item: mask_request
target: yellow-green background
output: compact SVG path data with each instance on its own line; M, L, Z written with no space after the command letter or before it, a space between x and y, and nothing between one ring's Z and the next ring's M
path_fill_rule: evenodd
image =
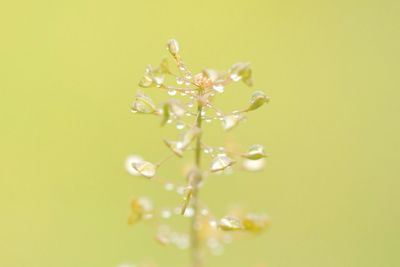
M129 197L133 195L149 195L159 202L178 203L179 199L168 195L155 184L126 175L123 165L126 156L133 153L141 154L152 161L168 153L161 141L162 136L173 136L171 129L159 130L157 119L133 116L128 110L146 63L156 64L165 54L165 41L173 37L180 41L185 61L196 71L204 67L228 68L235 61L250 61L254 69L255 87L265 90L273 98L270 105L254 113L248 121L236 130L235 139L245 147L255 142L264 144L270 155L265 173L251 174L240 173L226 177L212 177L201 196L220 216L227 206L237 203L250 210L269 212L273 222L270 231L257 238L238 242L228 247L223 257L207 257L207 266L255 266L263 262L269 267L370 266L399 266L400 229L399 188L400 158L399 53L400 3L394 0L370 1L253 1L94 1L82 0L62 1L2 1L0 7L0 267L110 267L125 262L139 262L151 259L163 266L186 266L188 253L160 246L153 241L153 230L142 225L132 228L126 225ZM246 103L252 89L236 85L218 100L228 109ZM181 179L169 169L165 174ZM205 138L219 131L215 126Z

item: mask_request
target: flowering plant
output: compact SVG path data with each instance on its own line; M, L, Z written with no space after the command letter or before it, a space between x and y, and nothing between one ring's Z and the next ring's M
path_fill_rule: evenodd
M158 88L167 92L169 96L175 97L158 105L147 95L139 90L132 105L132 112L139 114L147 114L161 117L161 126L175 124L180 133L178 138L173 140L164 140L165 145L171 150L171 154L155 164L138 156L130 156L127 160L127 168L130 174L161 182L167 191L175 191L182 196L182 202L179 207L157 210L148 198L141 197L132 199L128 223L132 225L142 220L147 221L161 219L162 223L157 225L158 227L156 239L163 245L173 245L183 249L191 249L192 267L199 267L203 265L203 253L204 247L208 247L215 255L223 252L223 245L232 241L236 232L252 234L261 232L270 224L267 215L239 212L235 212L217 219L206 206L199 201L199 192L210 175L228 173L241 162L241 168L250 171L257 171L263 168L266 154L262 145L258 144L249 147L247 151L236 151L223 146L215 147L208 145L204 140L203 123L220 122L225 131L231 130L243 121L248 113L257 109L269 102L269 98L263 91L254 91L246 107L226 114L213 104L214 98L222 94L227 86L235 82L242 82L247 86L253 86L252 71L248 63L236 63L227 71L219 71L211 69L205 69L195 75L188 69L182 58L178 42L172 39L167 44L167 49L171 55L176 66L172 67L167 59L163 59L158 67L147 65L144 76L138 84L143 88ZM163 181L157 177L158 168L173 157L183 158L190 151L194 153L193 165L187 170L184 185L180 186L175 182ZM179 233L172 230L163 222L174 215L188 217L192 220L189 233ZM203 155L209 157L209 167L203 167ZM167 85L167 78L174 80L174 85Z

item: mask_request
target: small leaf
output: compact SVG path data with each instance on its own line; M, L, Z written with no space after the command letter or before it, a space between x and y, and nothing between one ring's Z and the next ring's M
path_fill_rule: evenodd
M167 50L175 57L179 52L179 46L178 42L174 39L172 39L168 41L167 46Z
M150 114L155 112L156 111L156 107L153 102L151 98L142 93L143 92L138 91L136 97L136 98L132 105L132 110L137 112L142 113Z
M177 156L182 157L183 151L183 143L179 141L172 141L164 140L164 142Z
M142 219L144 215L151 212L153 208L150 200L146 198L136 198L131 201L131 210L130 214L128 218L128 222L129 224L133 224L137 222Z
M140 174L145 177L150 178L154 177L156 173L156 165L153 164L149 162L143 161L142 162L138 162L132 163L133 168Z
M230 216L226 216L222 218L219 223L219 228L225 231L239 230L243 229L243 226L241 222L238 218Z
M269 97L267 97L265 93L261 91L257 91L255 92L254 92L251 98L249 107L245 110L247 111L251 111L257 109L266 103L270 102L269 101Z
M243 154L242 156L248 159L253 160L258 160L262 158L265 158L266 156L264 149L265 148L261 145L258 144L256 145L251 146L247 152L248 153Z
M266 215L248 214L247 214L242 221L243 227L245 230L256 233L260 232L266 229L269 224L269 219Z
M152 87L154 84L153 79L148 75L144 75L142 79L140 80L139 85L140 87L147 88Z
M252 86L252 71L249 63L236 63L231 67L229 71L230 77L233 81L237 81L242 80L246 85L251 86Z
M210 172L215 172L223 170L229 167L235 163L235 162L224 154L219 154L221 155L218 155L212 160L210 170L212 171Z
M240 121L244 119L244 117L240 115L236 114L230 114L232 115L227 115L224 117L223 118L222 125L224 129L225 130L227 131L233 129Z
M173 99L169 101L170 109L171 113L172 113L177 117L181 117L186 113L186 109L183 106L178 100Z
M196 137L201 133L201 130L197 127L191 127L184 135L182 141L183 149L187 148L189 145L194 139Z
M169 74L170 72L168 61L168 59L167 58L163 58L161 62L159 67L159 71L164 74Z
M161 126L163 126L167 123L170 118L171 114L170 116L170 105L168 103L164 103L162 108L162 112L163 118L162 116Z
M186 193L184 197L183 204L181 210L181 215L184 215L187 208L191 200L193 194L193 190L192 187L188 187L186 190Z

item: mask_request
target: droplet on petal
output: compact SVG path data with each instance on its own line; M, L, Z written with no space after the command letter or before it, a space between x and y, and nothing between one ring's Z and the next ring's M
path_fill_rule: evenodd
M132 155L128 157L125 162L125 167L128 173L134 176L140 176L140 173L134 168L132 164L134 163L138 163L143 161L143 160L140 156L134 155Z
M243 229L243 226L241 222L238 218L231 216L226 216L222 218L219 223L219 228L226 231L239 230Z
M212 171L210 172L215 172L223 170L232 165L235 163L234 161L225 155L223 154L219 154L221 155L218 155L212 160L210 170Z
M237 81L242 80L246 85L251 86L252 84L252 71L250 67L250 64L246 63L236 63L230 68L229 73L230 73L230 77L233 81Z
M150 178L154 177L156 173L156 165L146 161L142 161L140 162L136 162L132 163L133 168L141 175L145 177Z
M251 146L247 152L248 153L243 154L242 156L248 159L253 160L258 160L262 158L265 158L266 156L264 149L265 148L261 145L257 144L252 146Z
M136 98L132 105L132 110L136 111L140 113L144 113L148 114L156 112L156 107L153 102L151 98L147 96L143 93L139 91L138 90L136 97Z
M174 39L172 39L168 41L167 46L167 50L174 56L176 56L179 52L179 46L178 42Z

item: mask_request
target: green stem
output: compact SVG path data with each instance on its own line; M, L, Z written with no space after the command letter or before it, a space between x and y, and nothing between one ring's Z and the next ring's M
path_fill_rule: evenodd
M192 267L202 267L202 256L200 240L198 229L200 224L199 217L199 200L198 202L199 194L199 190L198 183L202 180L201 167L201 138L202 134L200 133L196 139L195 158L195 164L199 175L196 182L194 183L192 195L193 207L194 213L192 218L191 227L191 238L192 260ZM198 101L198 115L196 121L196 125L200 130L202 126L202 118L201 113L203 108L201 103Z

